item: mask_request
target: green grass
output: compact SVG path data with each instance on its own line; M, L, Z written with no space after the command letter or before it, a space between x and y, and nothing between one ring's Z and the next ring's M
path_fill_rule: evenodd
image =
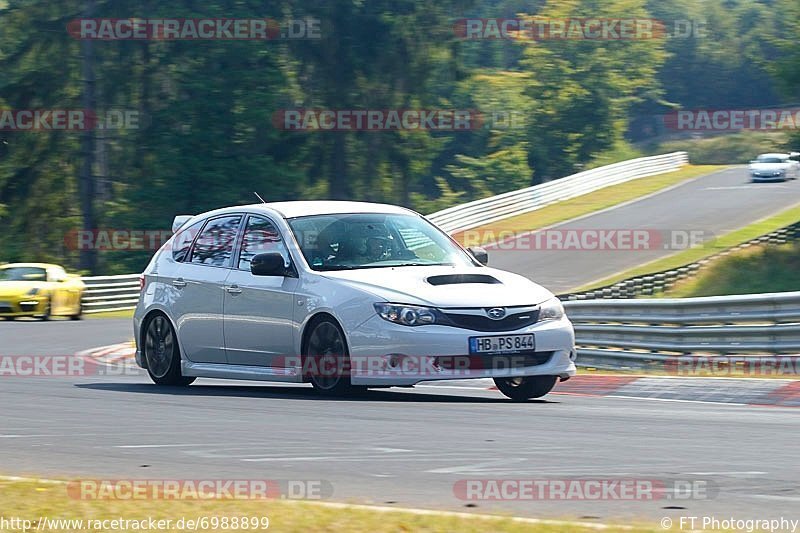
M758 246L734 252L727 256L716 259L695 277L680 282L661 296L670 297L685 297L764 293L791 291L800 291L800 243L780 246Z
M65 484L42 483L23 481L0 481L0 517L7 519L20 518L36 522L40 516L50 519L97 520L112 519L141 520L150 518L177 521L182 518L193 519L204 517L268 517L269 529L249 529L249 531L306 532L456 532L524 532L545 533L592 532L598 530L574 524L543 524L515 521L508 517L484 518L412 513L392 510L385 512L358 507L327 506L295 501L267 500L188 501L142 500L76 500L68 498ZM663 531L660 527L627 528L611 526L603 530L608 532L625 531L636 533ZM34 525L33 530L44 533L59 531L42 525L38 528ZM180 531L173 526L159 531ZM111 527L102 531L122 531ZM206 531L222 531L222 529L200 529Z
M574 198L557 203L534 211L485 226L454 235L458 241L469 246L489 243L495 241L501 233L513 233L529 231L550 226L648 195L689 180L727 168L719 165L688 165L680 170L639 179L608 187Z
M120 310L118 311L111 311L99 313L86 314L83 318L92 319L98 319L121 318L132 318L135 310Z
M739 229L726 234L697 248L691 248L663 258L620 272L606 278L573 289L567 292L581 292L607 286L623 280L681 267L719 253L724 250L738 245L765 234L787 226L800 220L800 204Z

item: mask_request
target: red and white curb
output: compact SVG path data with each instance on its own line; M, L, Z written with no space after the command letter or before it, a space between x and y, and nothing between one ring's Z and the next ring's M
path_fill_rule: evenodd
M593 375L580 374L565 382L558 383L551 394L556 395L573 395L593 397L606 397L736 405L780 407L800 407L800 381L789 379L737 378L727 377L710 377ZM490 379L432 382L421 385L423 387L497 391Z
M133 368L137 368L135 362L135 346L132 340L128 342L93 348L74 354L78 357L88 358L101 365L110 366L121 366Z

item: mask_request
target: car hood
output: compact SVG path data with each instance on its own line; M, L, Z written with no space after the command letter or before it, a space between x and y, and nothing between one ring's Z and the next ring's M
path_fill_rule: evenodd
M394 267L325 272L320 273L323 277L341 282L376 296L377 301L384 300L388 302L421 305L445 308L487 307L505 307L535 305L554 297L551 292L526 278L515 274L490 268L461 268L445 266L422 267ZM479 280L467 278L463 276L480 276Z
M788 169L791 165L791 163L754 163L750 164L750 170L761 171L772 171L783 170Z
M25 295L29 291L34 288L42 288L42 282L12 281L0 281L0 300L4 297L17 296Z

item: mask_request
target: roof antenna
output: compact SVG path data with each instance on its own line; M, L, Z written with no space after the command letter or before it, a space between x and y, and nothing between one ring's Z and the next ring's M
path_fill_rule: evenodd
M254 192L255 196L263 203L266 204L267 202L256 192Z

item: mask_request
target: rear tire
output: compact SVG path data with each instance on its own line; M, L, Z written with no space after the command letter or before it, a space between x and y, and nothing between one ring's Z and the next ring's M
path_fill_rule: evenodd
M78 309L77 314L73 315L70 316L70 320L74 321L78 321L82 319L83 311L82 304L81 302Z
M504 378L493 378L498 389L509 398L515 401L524 401L530 399L542 397L550 392L554 387L558 378L557 376L530 376L526 377Z
M304 372L314 388L321 394L341 396L364 391L367 387L356 387L352 385L350 378L350 358L346 343L344 334L339 325L331 318L323 317L311 323L303 354Z
M163 314L156 314L147 321L143 345L144 358L147 364L147 371L154 383L165 386L187 386L195 381L196 377L186 377L181 374L181 368L180 351L175 332L169 320Z

